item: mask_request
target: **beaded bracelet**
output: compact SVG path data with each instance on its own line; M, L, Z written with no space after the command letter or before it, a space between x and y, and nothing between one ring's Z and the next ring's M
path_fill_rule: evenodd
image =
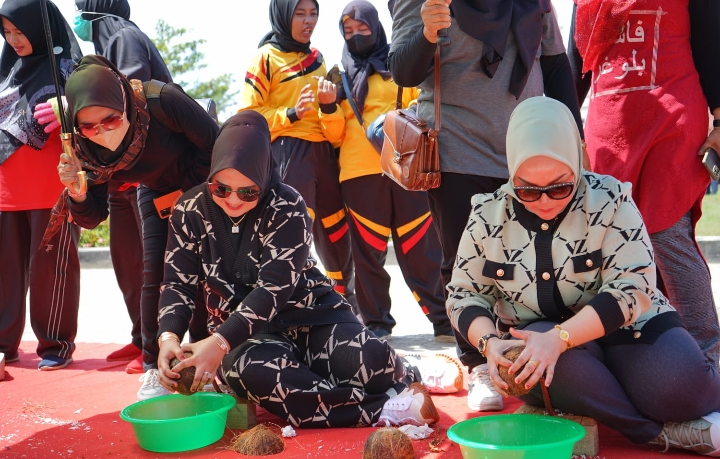
M225 353L225 354L229 353L230 348L228 343L224 337L218 333L213 333L213 335L218 341L218 345Z
M75 193L73 192L69 189L67 189L67 193L69 197L74 198L78 198L85 195L85 193Z

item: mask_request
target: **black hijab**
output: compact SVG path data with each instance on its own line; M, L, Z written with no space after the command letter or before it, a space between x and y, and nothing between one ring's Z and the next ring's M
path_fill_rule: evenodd
M213 147L209 179L222 170L230 168L235 169L253 181L261 190L260 202L269 194L271 189L281 181L279 174L271 153L269 127L266 119L256 111L246 110L234 115L224 122Z
M5 0L0 9L0 16L5 17L17 27L28 39L32 47L32 55L19 57L12 47L5 41L0 58L0 165L23 144L40 151L49 137L33 117L36 104L45 102L56 95L43 26L39 0ZM75 62L82 57L82 53L71 29L56 6L48 0L47 8L53 44L59 52L55 54L61 89Z
M77 126L77 114L81 109L91 106L101 106L120 111L126 114L130 127L123 140L120 147L114 152L88 139L74 136L84 154L88 155L93 163L108 165L115 163L126 149L133 139L136 116L134 93L129 81L123 76L111 62L102 56L89 55L82 58L68 80L65 88L68 105L67 113L72 126Z
M76 8L83 12L82 18L86 20L92 21L92 39L97 54L103 54L104 50L112 36L119 31L128 27L133 27L139 30L137 26L130 19L130 6L128 0L75 0ZM109 14L114 16L103 16ZM102 14L92 14L94 13L104 13Z
M363 113L365 102L368 92L368 79L373 73L378 73L386 80L391 77L387 67L387 62L389 47L384 29L378 18L378 12L372 4L365 0L353 0L344 8L339 22L340 32L344 35L343 26L345 19L351 18L367 25L373 33L369 36L374 38L374 46L362 56L351 52L346 39L341 60L350 81L352 95L359 113ZM338 88L338 99L341 100L347 97L343 88Z
M504 55L509 32L512 31L517 44L518 54L511 74L510 91L518 99L524 88L541 42L543 32L542 15L551 11L551 0L455 0L451 3L450 8L461 30L476 39L484 43L480 66L491 79Z
M232 168L249 178L260 188L261 192L257 205L247 213L236 234L231 232L229 217L213 200L205 184L205 204L208 209L209 218L215 228L225 227L226 231L216 232L222 258L221 267L226 274L239 273L240 277L235 277L235 297L238 302L250 291L247 285L256 282L250 275L253 261L246 257L237 255L248 253L255 239L247 234L254 231L254 222L260 217L272 198L271 190L282 181L271 154L269 126L266 119L255 110L246 110L233 115L222 125L213 148L209 179L222 170Z
M310 49L310 42L306 43L301 43L295 40L292 36L292 21L295 9L300 0L271 0L269 8L269 13L272 31L265 35L257 47L270 43L282 51L287 52L293 51L298 52L309 53ZM312 0L315 4L319 15L319 5L317 0Z

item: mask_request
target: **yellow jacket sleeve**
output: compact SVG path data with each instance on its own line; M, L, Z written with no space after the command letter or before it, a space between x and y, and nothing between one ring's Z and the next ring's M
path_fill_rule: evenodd
M272 83L271 80L270 57L261 51L253 60L246 72L244 85L241 94L239 111L251 109L257 111L265 117L268 123L271 134L276 133L293 125L286 112L293 107L271 107L267 106L267 102Z

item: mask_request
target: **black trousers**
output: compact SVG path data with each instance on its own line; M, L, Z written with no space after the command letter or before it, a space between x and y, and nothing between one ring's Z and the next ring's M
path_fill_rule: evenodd
M110 241L110 254L118 285L123 295L129 317L132 323L131 336L131 341L137 348L142 348L140 303L143 278L142 224L137 204L137 187L133 186L118 191L118 187L125 184L111 181L108 198L110 215L109 221Z
M137 191L137 202L142 222L143 254L143 282L141 294L141 323L143 366L145 371L157 367L157 360L159 349L157 342L159 327L158 323L160 287L164 274L164 259L169 227L169 219L160 218L152 200L164 194L150 189L140 185ZM207 311L201 289L198 289L195 300L195 309L189 327L190 341L198 341L209 336L207 328Z
M344 296L356 308L354 277L349 228L346 216L346 211L340 189L337 159L334 149L329 142L311 142L292 137L278 137L272 144L272 153L284 183L296 189L304 199L313 222L313 241L319 257L329 277L336 281L336 290Z
M38 340L37 354L42 358L49 356L70 358L74 352L78 321L80 278L80 265L78 257L79 228L76 224L65 221L60 229L52 239L48 248L38 250L51 214L51 209L21 211L0 211L0 351L6 353L7 357L13 357L17 355L26 320L26 300L29 289L30 295L30 324Z
M356 322L304 327L282 333L255 336L233 350L222 361L223 377L237 395L261 406L268 411L286 420L296 427L316 428L370 426L378 420L384 404L391 397L385 392L392 388L399 393L415 381L415 375L387 342L378 339L360 323Z
M446 312L442 281L440 277L440 266L442 255L440 244L429 209L426 193L405 190L386 177L378 174L358 177L342 182L341 189L349 214L353 260L355 268L357 302L366 326L378 326L391 332L396 322L391 313L390 283L391 279L384 266L388 248L388 240L391 235L397 260L405 281L428 319L433 323L435 334L444 334L452 329Z
M442 248L443 258L441 269L443 287L447 286L450 281L457 251L462 234L468 221L471 209L471 197L479 193L490 193L495 191L508 180L505 179L443 172L440 187L428 191L428 200ZM458 357L469 371L476 366L487 362L477 350L475 344L468 343L460 334L456 332L457 348ZM448 292L444 288L445 296Z

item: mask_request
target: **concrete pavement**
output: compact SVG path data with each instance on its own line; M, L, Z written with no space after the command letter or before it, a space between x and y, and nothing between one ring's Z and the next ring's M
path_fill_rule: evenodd
M76 343L111 343L126 344L130 342L130 332L131 326L120 291L115 280L114 270L105 268L96 269L85 267L93 264L84 263L81 275L81 293L79 327ZM434 342L432 325L424 316L404 282L399 267L389 263L386 268L391 277L392 313L398 323L394 330L391 342L396 349L412 352L441 351L455 355L454 345ZM716 305L720 306L720 263L712 263L713 289ZM23 340L35 341L35 337L30 327L28 315Z

